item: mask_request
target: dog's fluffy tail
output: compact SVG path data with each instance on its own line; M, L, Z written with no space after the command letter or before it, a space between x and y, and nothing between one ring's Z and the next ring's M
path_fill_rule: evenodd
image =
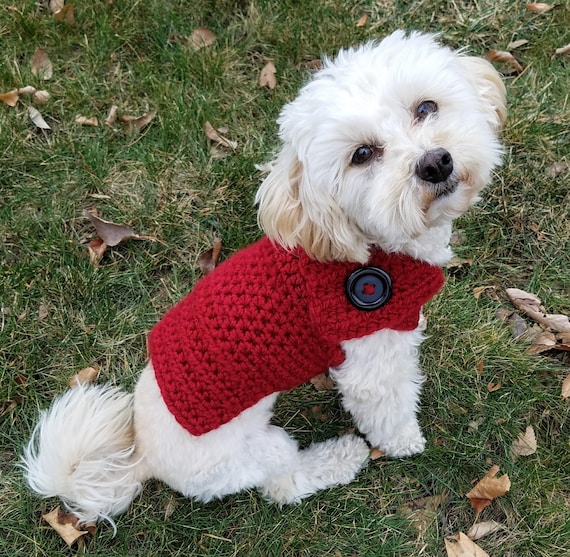
M22 463L29 486L42 497L59 496L66 507L78 517L82 524L106 519L115 527L111 517L124 511L140 490L141 484L135 473L137 462L134 454L133 395L109 385L79 385L56 399L50 409L41 413L40 419L24 452Z

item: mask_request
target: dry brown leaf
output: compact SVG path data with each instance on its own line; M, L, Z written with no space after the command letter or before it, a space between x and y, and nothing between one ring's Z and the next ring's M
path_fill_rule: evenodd
M139 117L131 116L133 115L122 115L118 117L118 118L127 130L131 132L138 132L152 121L155 117L157 113L155 110L150 112L146 113Z
M29 105L28 109L28 113L30 118L36 127L46 130L51 130L51 127L47 123L40 112L35 108Z
M259 80L259 87L266 87L272 90L276 88L277 84L276 74L276 70L275 66L272 61L268 61L262 69L260 73Z
M372 448L369 455L369 459L373 461L377 460L385 456L384 452L377 448Z
M75 23L74 8L74 4L69 4L63 6L60 10L54 13L54 18L59 21L71 25Z
M565 55L569 53L570 53L570 44L568 44L563 47L557 48L554 53L555 57L557 55Z
M448 557L489 557L489 555L463 533L460 533L456 536L445 538L445 546Z
M533 13L540 14L545 13L553 9L556 6L546 3L530 3L526 5L526 9L531 12Z
M94 127L99 125L97 117L88 117L77 115L74 121L78 124L86 126L94 126Z
M570 398L570 373L564 380L562 384L561 395L563 399L565 399Z
M216 38L216 34L209 29L205 27L201 27L194 30L188 40L190 45L197 50L201 49L205 47L209 46L215 42Z
M497 465L493 465L487 473L466 495L469 499L474 509L479 513L497 497L504 495L510 489L511 483L507 474L496 478L499 468Z
M89 242L88 247L89 256L91 263L97 267L102 258L107 247L107 245L102 239L97 237L93 239Z
M118 106L116 105L112 105L109 110L107 116L105 120L105 125L109 126L113 126L117 120L117 116Z
M35 87L31 86L24 86L24 87L17 89L17 93L22 96L29 95L33 95L37 91Z
M485 291L493 291L497 288L494 286L488 285L490 286L482 286L473 288L473 294L476 300L478 300Z
M559 314L547 314L545 309L541 304L541 300L535 295L516 288L507 288L506 293L514 306L535 321L557 332L570 332L570 321L568 316Z
M421 535L426 532L430 525L434 522L437 517L437 510L442 503L447 498L447 494L445 492L439 495L417 499L405 504L401 508L402 513L412 522Z
M471 540L475 541L505 528L504 525L493 520L488 521L484 521L473 525L468 532L467 535Z
M515 50L529 43L529 41L525 39L521 39L512 42L507 46L507 50L512 51L510 50Z
M570 173L570 163L565 161L560 161L562 162L555 163L548 167L546 171L547 176L551 178L555 178L562 174Z
M52 13L53 14L54 14L58 12L63 8L65 4L65 0L49 0L48 5L49 8Z
M33 101L38 104L41 105L47 104L51 96L49 92L44 90L36 90L33 94Z
M77 527L78 519L75 515L61 511L59 506L49 513L42 515L42 517L62 538L70 548L81 537L89 533L87 529L83 530L79 530Z
M445 268L451 270L458 269L462 267L471 267L473 260L470 258L462 258L454 256L445 264Z
M489 382L487 386L487 387L488 392L494 392L500 389L502 385L499 381L498 383Z
M0 101L9 106L12 107L16 106L17 103L19 99L19 95L17 91L15 90L7 93L1 94L0 95Z
M49 58L45 49L41 48L36 48L31 60L31 68L32 74L36 75L40 79L45 80L50 80L53 76L53 65Z
M212 125L207 121L204 126L206 136L212 141L218 145L225 148L229 148L233 150L237 149L237 142L228 139L219 132L219 130L214 129Z
M366 25L368 18L369 17L365 14L360 18L356 24L356 27L362 27Z
M511 457L514 458L518 456L529 456L535 453L537 449L537 443L534 430L532 426L528 426L523 434L522 433L517 437L511 446L510 453Z
M489 50L485 56L486 59L491 61L509 64L513 69L517 73L523 73L523 67L510 52L497 50L491 49L493 50Z
M213 271L216 266L221 252L222 246L222 242L221 238L215 237L213 241L213 247L205 251L200 255L198 260L198 264L203 274L206 275Z
M157 238L135 234L132 228L101 219L97 215L94 210L85 210L85 216L90 219L95 228L100 239L108 246L112 247L117 245L121 242L128 239L143 240L149 240L156 241Z
M527 352L531 354L539 354L546 351L550 350L556 347L556 338L553 333L548 331L544 331L538 335L534 340L532 345L527 348Z
M71 378L68 382L69 387L73 388L81 384L94 382L97 378L99 374L100 370L99 365L87 367L81 370Z
M311 378L310 382L316 389L320 391L325 390L333 390L335 387L335 383L331 377L327 373L323 373Z

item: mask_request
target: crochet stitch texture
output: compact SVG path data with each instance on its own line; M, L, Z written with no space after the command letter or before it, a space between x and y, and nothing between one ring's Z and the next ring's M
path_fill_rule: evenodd
M286 251L265 238L238 252L197 283L193 291L167 313L150 333L149 346L154 371L165 403L178 422L193 435L204 434L231 420L269 394L294 388L332 367L341 365L346 357L339 343L385 329L408 331L417 328L421 307L442 288L444 278L441 269L405 256L375 251L367 264L383 268L392 278L392 297L385 306L373 311L361 311L350 304L345 294L345 280L361 264L338 262L323 263L312 260L301 250Z

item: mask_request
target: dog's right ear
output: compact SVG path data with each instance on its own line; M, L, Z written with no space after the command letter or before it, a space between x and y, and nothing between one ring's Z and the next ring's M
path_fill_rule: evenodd
M489 61L479 57L469 56L459 56L459 60L465 70L467 79L473 83L479 95L487 104L489 108L490 122L496 132L499 132L505 122L507 114L506 101L506 89L500 75Z
M293 152L283 148L277 159L270 164L270 171L262 183L255 197L255 202L258 206L258 222L260 227L271 240L282 245L287 248L295 248L297 243L296 239L302 218L302 208L299 196L299 189L303 171L302 165Z

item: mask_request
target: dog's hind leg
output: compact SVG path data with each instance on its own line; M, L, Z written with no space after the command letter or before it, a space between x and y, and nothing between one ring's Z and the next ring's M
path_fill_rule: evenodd
M257 488L267 497L280 503L296 502L323 488L350 482L365 462L369 453L366 443L356 436L349 435L314 445L300 452L297 443L281 428L270 424L272 410L277 394L266 397L231 421L210 432L197 437L191 435L177 423L164 404L150 365L140 377L135 394L135 421L137 433L137 450L142 456L140 470L145 476L160 479L179 492L202 501L207 501L246 489Z
M318 443L312 444L306 449L298 452L296 460L291 459L293 466L276 474L269 475L260 488L263 495L281 504L296 503L320 490L338 485L350 483L366 462L369 455L369 449L363 438L349 434Z

